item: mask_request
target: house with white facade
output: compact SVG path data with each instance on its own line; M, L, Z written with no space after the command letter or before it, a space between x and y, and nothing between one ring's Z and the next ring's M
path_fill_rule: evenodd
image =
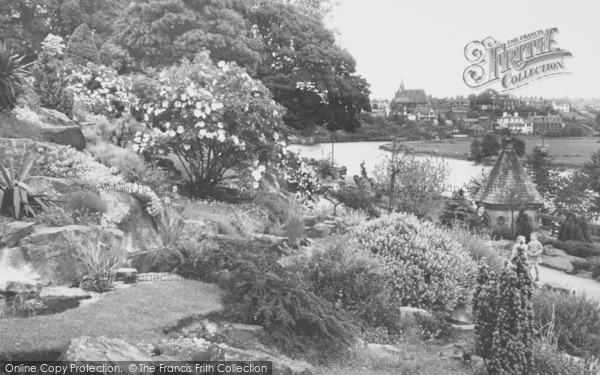
M524 121L526 120L519 116L517 112L510 116L507 112L504 112L503 116L497 119L497 124L496 129L509 129L511 132L523 134L530 134L533 132L533 128L531 124Z

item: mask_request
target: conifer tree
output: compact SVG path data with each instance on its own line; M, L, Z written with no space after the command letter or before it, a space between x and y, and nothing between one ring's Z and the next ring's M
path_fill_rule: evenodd
M533 324L533 313L531 302L531 280L528 271L523 250L519 249L512 262L505 262L499 282L497 299L498 313L496 325L492 341L491 357L486 361L487 368L490 375L529 375L533 366L532 346Z
M495 329L497 317L496 288L496 276L494 272L490 273L487 264L483 263L480 267L477 282L477 286L473 301L473 312L475 320L475 332L476 354L484 358L489 358L491 354L493 333Z
M99 63L99 53L94 41L93 33L85 23L78 26L70 37L65 52L65 56L76 64L81 65L85 65L89 62L95 63Z

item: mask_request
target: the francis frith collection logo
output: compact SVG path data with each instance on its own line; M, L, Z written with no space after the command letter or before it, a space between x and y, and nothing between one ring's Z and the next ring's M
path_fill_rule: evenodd
M478 88L489 85L498 84L501 91L509 91L526 85L541 78L568 73L565 66L565 58L572 56L570 52L557 47L554 37L558 31L557 27L543 30L538 30L501 43L490 36L481 41L473 41L466 46L464 52L466 59L472 64L465 69L463 76L464 81L470 88Z

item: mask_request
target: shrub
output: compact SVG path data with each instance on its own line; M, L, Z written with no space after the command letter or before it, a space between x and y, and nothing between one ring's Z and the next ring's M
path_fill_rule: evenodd
M292 204L287 207L287 210L283 224L283 232L284 236L289 238L291 244L296 244L301 239L302 239L305 233L304 226L304 219L303 210L299 206Z
M103 44L99 51L99 62L115 70L120 75L128 73L131 69L133 64L133 60L126 50L119 46L109 41Z
M92 32L89 28L87 24L83 23L76 28L68 41L65 52L65 57L71 60L76 64L81 65L85 65L89 62L94 63L99 63L99 53L94 41L94 37Z
M436 227L430 222L421 221L412 215L402 214L393 214L369 222L357 227L352 232L360 249L375 254L386 261L389 266L388 275L394 295L402 304L428 309L450 310L459 302L466 302L469 298L475 279L476 265L465 250L444 231Z
M498 275L501 271L504 259L501 252L496 248L493 245L490 240L480 235L471 233L464 229L448 229L447 234L467 250L473 260L478 262L483 261L488 265L489 269Z
M524 278L522 271L528 271L523 250L520 248L512 263L507 262L499 279L497 295L497 303L498 309L495 329L493 335L490 358L486 362L487 368L490 375L509 374L529 374L533 366L533 334L531 298L531 281L528 272Z
M35 217L35 221L38 225L42 225L52 227L58 227L76 224L72 214L67 210L59 206L53 206L46 209L40 213Z
M66 203L69 210L83 214L97 214L101 215L107 211L106 203L102 200L98 194L90 191L76 191L68 195L66 199Z
M0 165L0 213L4 212L8 212L18 220L23 216L35 216L34 207L45 209L52 204L45 195L41 194L25 183L35 162L35 156L32 154L25 154L22 163L22 169L16 171L11 157L8 161L8 166Z
M221 241L217 248L205 249L199 256L194 254L195 264L182 264L176 271L186 277L195 277L208 282L217 281L229 294L226 300L226 315L242 323L263 325L276 343L287 350L293 351L297 350L318 352L321 356L349 345L356 330L349 316L312 292L306 279L299 273L286 268L279 264L277 256L260 244L244 241ZM180 259L190 258L185 256Z
M225 171L233 169L247 179L253 178L255 187L269 164L273 164L281 159L284 142L277 130L282 127L283 108L272 100L269 90L259 81L252 80L242 68L222 62L216 67L204 52L196 56L194 62L185 61L162 72L150 97L141 107L144 114L144 124L153 130L152 139L139 139L137 146L140 152L152 149L165 153L177 155L185 167L187 175L200 195L206 195L209 190L223 181Z
M12 110L16 105L18 96L21 92L21 88L25 81L25 77L28 73L26 69L28 65L24 64L22 61L24 56L19 57L13 54L13 52L8 50L5 44L0 41L0 112Z
M319 296L338 306L360 318L372 327L385 327L387 332L394 333L401 331L402 327L398 325L398 302L393 299L387 276L387 267L381 260L363 251L357 249L348 242L339 242L323 248L314 250L308 259L301 257L294 261L293 267L301 270L312 285L312 290Z
M597 375L600 370L600 366L597 360L591 359L580 359L571 357L557 350L555 347L547 345L537 340L534 347L534 362L533 373L537 374L552 375Z
M588 271L592 271L592 278L596 278L596 277L600 276L600 256L590 257L592 258L582 259L578 259L570 260L574 271L576 272L579 270Z
M597 245L588 243L573 241L561 242L563 241L553 241L552 245L556 248L564 250L567 254L578 257L586 258L600 256L600 249Z
M535 312L536 323L540 326L544 326L550 323L554 317L554 332L558 349L579 357L597 356L600 352L600 306L598 302L583 295L564 294L548 291L537 291L533 296L533 304Z
M525 236L527 244L530 240L530 236L533 231L533 227L532 224L531 219L524 210L520 210L518 215L515 221L515 231L514 235L516 236L521 235Z
M68 82L67 78L70 74L71 66L69 62L62 60L59 53L52 47L48 47L39 54L33 65L32 72L34 79L33 87L35 92L39 98L39 105L46 108L54 109L63 113L70 117L72 116L73 106L73 93L68 87Z
M164 205L164 208L157 217L157 229L163 243L163 245L167 247L177 242L180 238L182 234L184 225L183 216L185 208L167 201Z
M514 230L509 226L505 225L505 226L498 227L494 227L492 230L491 235L492 239L497 240L507 239L508 240L514 240L515 236L514 235Z
M76 247L78 266L82 274L80 286L83 289L94 291L101 293L112 290L115 276L115 271L121 266L121 260L119 254L106 243L108 239L106 233L99 233L97 238L86 238L81 242L77 242Z
M589 228L584 218L578 216L573 213L567 213L565 220L561 225L558 234L558 240L563 242L570 241L584 242L589 243L593 243L590 235Z
M488 271L488 265L482 264L479 270L479 274L477 280L477 287L473 299L473 313L475 320L475 338L476 354L485 359L490 358L492 353L493 333L496 328L497 316L497 295L496 274Z
M106 166L115 173L119 173L126 181L138 183L149 186L155 189L161 189L165 183L168 176L167 172L146 162L136 153L129 149L120 147L107 143L100 143L89 146L88 150L95 160Z

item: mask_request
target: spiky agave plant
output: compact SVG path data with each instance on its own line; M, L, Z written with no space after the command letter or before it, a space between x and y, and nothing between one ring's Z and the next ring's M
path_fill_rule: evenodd
M14 54L12 50L9 51L4 43L0 42L0 111L8 111L14 108L17 102L17 98L19 89L24 82L25 77L28 73L27 69L31 64L24 64L23 60L25 56L18 56Z
M53 203L45 196L39 193L25 182L35 161L35 155L29 153L24 156L24 160L22 169L19 174L15 169L14 164L12 159L8 158L8 168L0 164L0 212L7 211L17 219L20 219L22 213L26 216L36 216L31 204L30 199L44 209Z

